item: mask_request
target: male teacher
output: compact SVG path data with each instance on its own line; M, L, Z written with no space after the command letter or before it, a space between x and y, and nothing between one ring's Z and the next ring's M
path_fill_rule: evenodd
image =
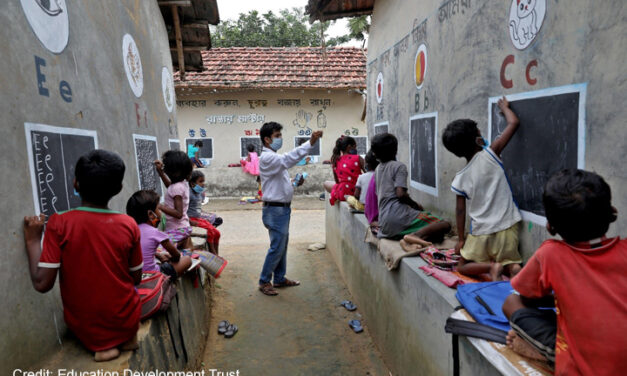
M285 278L291 207L291 202L294 190L294 186L287 170L294 166L306 156L322 135L322 131L313 132L310 140L287 153L281 155L276 152L282 147L282 125L275 122L267 122L261 127L260 137L264 146L259 161L259 167L263 198L262 221L269 232L270 244L261 273L259 284L259 288L262 293L269 296L279 295L275 288L298 286L301 282ZM297 184L302 184L302 179Z

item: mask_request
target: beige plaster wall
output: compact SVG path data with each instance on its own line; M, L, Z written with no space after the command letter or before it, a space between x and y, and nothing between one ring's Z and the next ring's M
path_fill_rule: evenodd
M235 92L196 95L191 92L177 90L177 108L178 126L181 146L185 145L185 138L197 138L204 134L204 138L212 138L214 150L211 166L224 167L231 163L237 163L240 158L240 137L258 137L257 132L264 122L275 121L283 125L283 147L280 152L290 151L294 144L294 137L299 136L305 137L308 131L322 130L325 132L321 143L321 154L320 161L330 158L336 139L347 132L354 136L367 136L366 125L361 120L364 103L363 96L350 90L323 90L250 90Z

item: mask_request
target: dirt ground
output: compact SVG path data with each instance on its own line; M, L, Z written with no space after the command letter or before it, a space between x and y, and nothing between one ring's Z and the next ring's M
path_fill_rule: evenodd
M279 296L271 297L261 294L257 289L259 275L269 243L268 234L261 221L261 204L238 205L237 199L216 199L203 209L217 212L223 219L220 254L230 262L222 275L216 282L210 331L203 364L204 368L222 371L239 371L241 375L390 375L368 333L367 324L357 311L349 312L338 304L344 300L351 300L351 296L342 279L336 266L327 250L312 252L307 250L308 245L317 242L324 242L324 203L316 198L295 198L291 218L287 276L301 281L301 286L280 290ZM237 325L240 329L234 338L226 339L217 333L218 322L225 319ZM357 335L347 326L350 319L361 319L366 330Z

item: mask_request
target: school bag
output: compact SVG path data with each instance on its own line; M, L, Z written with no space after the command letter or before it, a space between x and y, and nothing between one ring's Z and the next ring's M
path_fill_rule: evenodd
M140 320L144 320L158 312L167 310L171 301L176 294L176 289L169 276L167 276L158 271L147 271L142 274L142 282L137 286L137 290L140 296L141 304L141 311Z
M492 327L506 332L510 330L509 322L502 311L502 306L505 300L514 290L509 281L499 281L497 282L491 282L471 283L458 286L456 296L459 301L466 310L478 323Z

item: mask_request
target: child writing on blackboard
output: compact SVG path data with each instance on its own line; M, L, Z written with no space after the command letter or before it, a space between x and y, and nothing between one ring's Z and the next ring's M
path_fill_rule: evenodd
M518 251L518 233L521 216L515 202L500 157L501 152L507 145L519 126L518 118L510 108L507 100L504 96L497 104L507 120L507 126L503 133L490 144L483 138L474 121L469 119L458 119L447 125L442 137L444 146L452 153L467 160L467 166L457 173L452 183L451 190L457 195L456 206L456 220L459 239L455 251L462 256L457 269L462 274L473 276L489 273L492 280L502 280L502 273L511 277L520 271L522 259ZM470 233L465 237L465 221L467 210L471 220Z
M207 243L210 251L217 255L219 246L219 240L221 235L219 231L215 228L222 223L222 218L218 217L212 213L206 213L202 212L202 203L204 196L205 175L199 170L193 170L189 183L190 187L190 198L189 207L187 213L190 220L190 225L200 227L205 229L207 233Z
M81 206L69 211L52 215L47 222L42 251L41 240L45 217L24 217L24 234L32 284L36 290L43 293L49 291L54 285L58 270L60 274L59 282L65 321L68 327L87 348L95 353L94 360L105 361L118 357L120 352L138 348L137 337L141 307L140 298L135 288L141 281L143 263L139 229L133 218L108 209L108 201L121 191L125 168L124 162L117 154L102 150L94 150L81 157L76 164L74 186L81 198Z
M556 375L621 375L627 368L627 358L624 353L627 348L627 273L627 240L619 237L606 238L610 224L617 220L617 210L611 205L611 189L602 177L594 173L581 170L563 170L553 175L546 183L542 198L547 220L546 229L552 235L559 234L562 240L554 239L546 240L511 281L511 286L517 291L505 300L502 309L512 328L506 338L507 345L515 351L525 356L554 363ZM557 309L537 309L553 306Z
M197 141L192 145L188 145L187 153L189 158L194 165L199 168L205 167L204 166L204 165L200 158L200 150L203 146L203 142L201 141Z
M179 251L170 240L167 234L160 231L156 228L161 220L161 213L158 207L159 205L160 197L154 190L141 190L134 193L127 202L126 207L127 214L133 218L139 227L141 235L141 245L144 265L142 271L158 271L175 279L186 271L191 265L191 258L188 256L181 256ZM160 260L161 264L157 265L155 258ZM157 252L160 248L164 252Z
M155 166L159 175L167 189L163 203L159 205L159 209L166 215L166 222L165 231L173 242L176 242L178 249L191 249L192 245L190 237L192 230L187 213L190 201L188 180L193 170L193 166L191 161L184 152L171 150L163 154L162 161L155 161Z
M247 159L241 160L241 164L243 172L248 173L254 176L259 176L259 160L257 152L255 150L255 144L247 144Z
M378 200L379 226L377 237L382 238L395 238L404 237L405 242L416 243L424 246L432 242L441 240L451 227L449 223L428 212L423 211L423 207L411 199L407 190L407 182L408 174L407 167L401 162L395 160L398 147L398 141L394 135L387 133L382 133L374 137L371 143L371 150L380 163L376 168L374 176L376 180L376 192Z

